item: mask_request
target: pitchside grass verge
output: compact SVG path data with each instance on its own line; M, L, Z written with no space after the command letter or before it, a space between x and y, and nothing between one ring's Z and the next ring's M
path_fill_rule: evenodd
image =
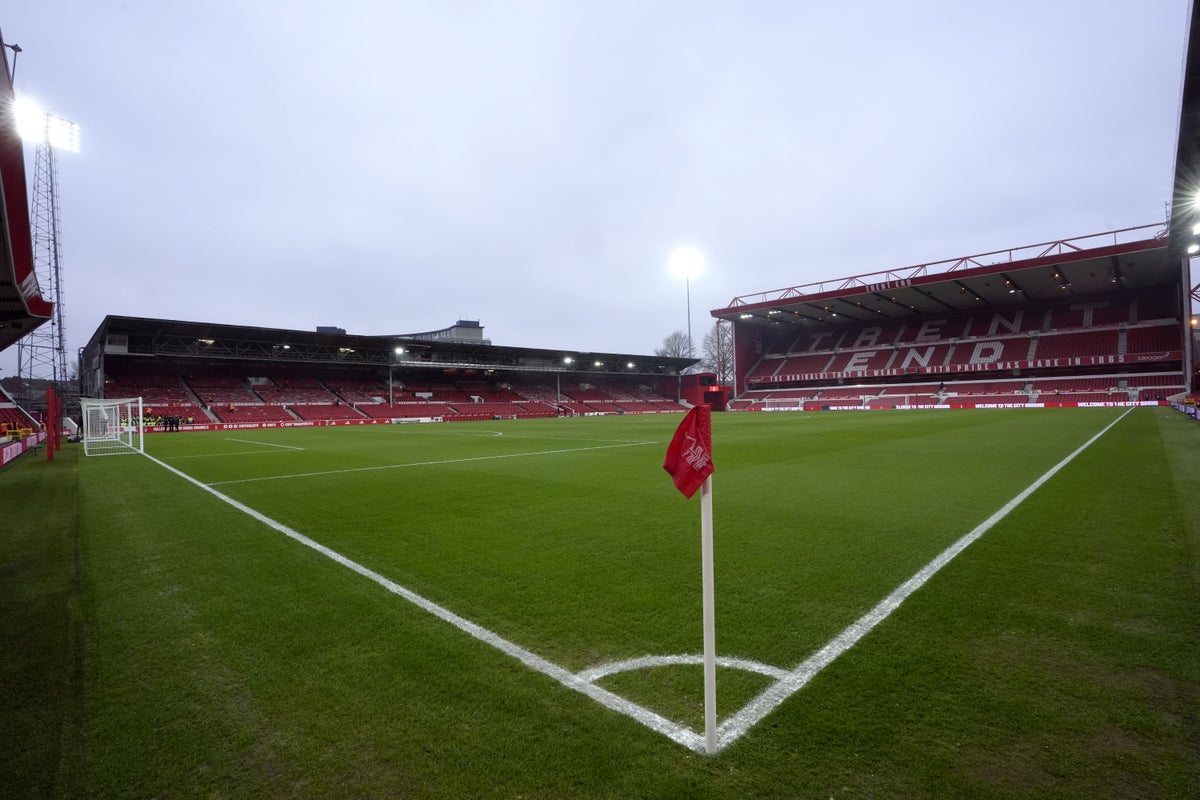
M1192 797L1200 781L1200 428L1172 410L1135 410L935 577L874 631L717 757L702 757L495 651L142 457L82 458L69 447L53 465L27 458L1 473L4 635L3 738L3 796L184 797ZM700 652L699 508L676 494L660 463L678 415L639 417L150 436L152 456L570 671L645 655ZM1115 409L716 415L714 419L717 639L719 653L790 669L1123 412ZM678 666L611 675L601 685L698 731L701 726L701 669ZM719 714L731 714L767 685L761 676L723 668L718 673Z

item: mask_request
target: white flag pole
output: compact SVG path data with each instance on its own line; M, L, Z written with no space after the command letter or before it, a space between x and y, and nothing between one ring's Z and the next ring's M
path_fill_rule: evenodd
M713 754L717 749L715 615L714 591L712 490L712 478L710 474L701 486L702 573L704 657L704 695L705 745L706 753Z

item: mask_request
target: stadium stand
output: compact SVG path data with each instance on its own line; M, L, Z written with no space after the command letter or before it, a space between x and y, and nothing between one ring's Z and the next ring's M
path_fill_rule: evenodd
M18 431L36 429L37 423L15 406L0 406L0 422L7 434L4 438L16 438Z
M918 385L891 385L884 387L879 395L868 400L868 406L874 408L887 408L916 405L925 406L935 406L940 404L944 398L939 392L939 384L920 384Z
M210 410L217 418L220 423L248 423L285 422L299 419L284 406L262 404L240 405L230 403L223 406L210 406Z
M999 339L989 339L973 340L957 344L951 350L946 361L947 365L968 365L983 364L999 361L1016 361L1030 358L1031 342L1027 335Z
M335 405L340 399L317 381L318 386L304 386L298 387L293 384L284 385L270 384L255 384L252 389L265 403L290 406L311 405Z
M443 403L415 402L393 403L388 412L388 418L421 418L450 417L457 416L453 409Z
M1067 358L1089 356L1108 356L1118 354L1118 331L1111 329L1072 333L1044 334L1038 339L1033 359Z
M199 399L182 381L179 376L156 374L128 374L110 378L106 387L106 396L111 398L122 397L142 397L144 416L147 424L160 425L163 417L176 417L185 421L189 420L207 422L214 419L204 408Z
M967 403L974 405L1024 405L1030 402L1029 395L1022 393L1009 393L1005 394L985 395L974 394L967 396L950 395L947 399L947 404L952 406Z
M360 412L353 407L339 403L327 404L306 403L290 406L291 412L301 420L361 420L366 418L366 414Z
M1126 353L1146 353L1175 350L1180 347L1178 324L1172 321L1162 324L1155 324L1139 327L1131 327L1128 331L1126 347Z
M387 401L389 394L388 385L375 381L357 381L342 379L328 381L326 385L333 393L345 403L357 404L370 403L379 403ZM393 386L393 394L399 389L403 387Z
M727 311L735 330L754 337L754 357L742 371L741 390L729 407L737 410L779 406L887 408L902 405L1027 404L1033 402L1133 402L1158 393L1159 386L1138 385L1137 375L1150 370L1178 369L1182 348L1181 322L1171 300L1172 286L1162 285L1123 295L1119 280L1102 276L1090 284L1113 294L1088 298L1063 292L1066 268L1036 264L1047 290L1040 304L1027 295L1019 306L981 310L971 305L984 298L959 277L941 285L954 287L952 294L936 296L942 312L897 322L859 321L818 317L820 324L806 331L773 331L780 323L778 306L794 306L800 314L814 307L805 295L794 290L769 312L767 329L740 320L760 318L740 306L714 311L716 317ZM962 310L946 310L942 297L963 297ZM1184 384L1178 371L1160 387L1167 392ZM995 271L1003 278L1004 298L1016 291L1007 272ZM934 288L907 295L915 301L933 301ZM1013 380L994 380L1001 373L1013 376ZM1144 245L1148 249L1163 246L1156 242ZM1174 280L1168 270L1161 280ZM910 390L897 385L905 379Z
M246 378L232 375L202 375L185 377L186 384L205 406L212 408L218 406L228 407L234 405L258 404L263 402L261 398L252 392Z
M392 406L386 403L359 403L355 407L360 412L370 419L386 420L399 416L392 413Z
M507 403L520 402L523 398L508 385L494 385L483 382L470 381L459 383L458 388L461 392L473 399L477 397L483 402Z

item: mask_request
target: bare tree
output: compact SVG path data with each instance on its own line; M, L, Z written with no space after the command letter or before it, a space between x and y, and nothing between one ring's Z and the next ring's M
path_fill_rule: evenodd
M733 334L731 324L724 320L717 320L704 338L702 345L702 355L701 369L715 374L719 385L728 385L732 383L733 377Z
M687 334L683 331L678 330L671 333L664 338L661 346L655 350L655 355L662 357L681 358L695 358L694 350Z

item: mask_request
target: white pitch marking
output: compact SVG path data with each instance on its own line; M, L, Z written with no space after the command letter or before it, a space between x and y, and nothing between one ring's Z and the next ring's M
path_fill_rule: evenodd
M290 450L302 451L306 449L301 447L269 443L226 437L226 440L235 442L244 443Z
M150 460L269 527L318 552L345 567L373 581L385 589L479 640L518 660L530 668L551 678L568 688L581 693L610 709L630 717L641 724L698 753L704 752L703 737L653 711L582 679L573 673L420 595L294 530L237 501L149 454L143 454Z
M667 666L686 666L703 665L704 654L686 654L682 655L654 656L648 655L642 657L604 664L576 673L578 677L590 683L611 675L634 670ZM717 657L716 662L717 666L757 673L779 680L787 678L790 674L787 670L750 660L728 657Z
M718 730L719 750L733 743L785 700L808 683L818 673L849 649L886 618L929 579L996 524L1002 520L1051 478L1099 439L1134 409L1130 408L1041 476L992 515L941 553L881 601L870 611L845 629L814 654L791 670L787 677L774 684L721 724Z
M523 457L581 452L616 448L657 444L657 442L648 441L578 448L571 448L485 456L468 457L456 459L416 462L334 470L212 482L209 486L215 486L274 480L313 477L328 475L395 469L422 466L433 466Z
M649 666L698 663L703 657L692 655L641 658L601 665L575 674L470 621L218 491L147 453L145 457L253 518L363 576L475 638L490 645L570 689L577 691L698 753L706 753L704 736L655 712L595 685L592 681L627 668L623 665L639 663ZM733 743L880 623L935 574L1129 414L1132 407L1032 483L982 523L954 543L827 644L789 672L744 659L724 658L717 660L723 666L745 669L778 678L776 682L719 726L717 753Z

